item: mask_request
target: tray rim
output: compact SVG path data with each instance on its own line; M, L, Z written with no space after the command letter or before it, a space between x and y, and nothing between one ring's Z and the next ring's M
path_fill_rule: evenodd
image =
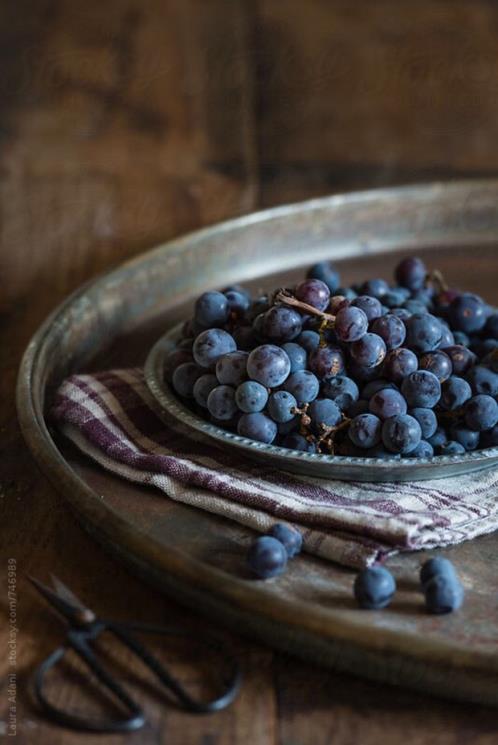
M498 704L498 691L495 678L498 672L498 657L480 652L469 651L454 643L417 638L417 655L413 654L413 635L377 627L374 639L365 638L363 625L341 620L322 610L304 627L295 621L296 601L270 595L264 588L236 579L213 567L207 567L184 552L171 547L167 553L161 545L137 529L131 530L126 520L101 500L69 464L57 447L47 427L43 413L43 402L34 397L34 375L52 326L67 322L66 312L91 288L98 290L112 279L132 270L143 261L184 243L196 243L225 230L275 218L297 211L306 211L349 202L359 202L391 195L427 196L429 191L461 192L478 187L498 189L498 179L491 178L445 183L441 182L375 189L323 197L264 210L198 230L161 244L125 262L79 287L52 311L29 342L21 362L17 384L17 409L22 432L29 449L57 490L61 492L92 534L140 571L148 567L150 579L163 589L185 582L189 585L185 594L188 605L188 589L200 595L210 608L210 591L217 588L221 576L225 582L221 609L212 611L219 619L222 612L225 621L242 616L253 634L268 641L268 634L250 623L252 616L248 597L257 598L263 621L273 627L277 624L282 637L281 644L272 639L272 644L289 650L288 640L297 640L300 635L311 635L318 648L326 644L336 668L352 672L337 659L337 646L350 645L352 652L361 661L365 655L388 655L392 663L385 675L364 673L365 677L400 682L391 670L401 664L405 671L411 666L420 673L423 667L424 685L430 677L436 654L439 659L444 647L447 670L476 674L484 683L475 694L460 680L460 689L451 692L452 697ZM140 563L123 556L122 544L133 551L139 543ZM493 674L494 689L486 693L489 682L484 680L487 674ZM282 621L288 625L289 634L283 633ZM482 242L495 242L496 238L483 238ZM439 679L441 667L435 671L435 681ZM317 650L318 659L326 661ZM291 651L299 656L293 644Z

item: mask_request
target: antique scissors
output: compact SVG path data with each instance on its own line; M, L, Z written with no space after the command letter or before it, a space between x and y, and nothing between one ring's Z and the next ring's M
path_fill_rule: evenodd
M164 688L174 695L178 703L184 710L194 713L207 713L219 711L229 705L237 695L241 681L241 672L238 664L228 651L224 650L218 639L204 635L202 639L192 633L177 627L166 627L137 623L125 623L103 620L81 602L62 582L52 575L53 590L33 577L28 578L36 588L66 621L68 628L65 644L57 649L40 665L35 674L34 684L36 697L44 712L56 723L79 730L95 732L131 732L139 729L145 724L146 718L143 711L99 660L94 643L102 632L109 632L135 655L153 672ZM74 650L102 685L124 708L126 715L121 718L104 719L86 718L55 707L47 698L44 692L45 679L48 672L58 664L70 649ZM147 649L135 636L134 632L182 637L190 639L207 652L214 653L220 663L220 676L223 680L224 689L219 697L207 702L195 700L175 678Z

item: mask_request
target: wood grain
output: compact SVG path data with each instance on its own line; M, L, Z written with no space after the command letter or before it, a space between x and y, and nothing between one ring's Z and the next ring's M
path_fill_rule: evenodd
M54 570L100 612L113 617L191 623L201 631L205 623L128 574L83 533L52 488L38 472L22 442L16 423L13 395L17 369L24 345L48 311L82 281L172 235L258 206L351 186L414 180L425 175L497 172L495 79L497 6L485 0L469 3L426 0L418 4L325 2L214 0L122 1L75 3L64 0L17 0L0 8L0 255L2 283L0 302L2 344L0 385L2 612L7 613L6 559L16 557L18 570L18 742L57 745L83 742L85 737L54 728L37 717L28 686L33 667L60 641L60 627L25 582L26 572L44 578ZM143 733L98 739L113 745L121 742L220 745L253 742L263 745L377 744L486 745L496 742L497 714L475 707L456 706L361 682L297 662L246 641L234 639L247 675L242 695L228 712L193 719L147 696L151 723ZM7 660L2 654L1 720L5 721ZM6 649L6 623L1 624L2 647Z

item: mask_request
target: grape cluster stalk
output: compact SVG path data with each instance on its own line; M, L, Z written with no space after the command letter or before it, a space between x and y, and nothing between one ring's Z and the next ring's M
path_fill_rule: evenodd
M224 429L253 440L299 451L371 458L428 458L438 455L456 455L498 445L498 313L478 295L449 287L438 269L429 272L420 257L404 258L395 269L393 283L377 277L351 286L341 286L338 269L328 260L314 265L300 283L253 298L241 285L203 293L196 301L192 318L184 323L181 337L165 360L164 379L196 413Z

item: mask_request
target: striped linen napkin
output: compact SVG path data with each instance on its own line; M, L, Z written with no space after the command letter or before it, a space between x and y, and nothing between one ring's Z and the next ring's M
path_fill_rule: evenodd
M331 481L290 474L246 459L216 447L200 434L191 432L174 422L167 426L155 412L155 404L146 386L141 369L123 369L91 374L75 375L67 379L58 390L51 414L61 431L84 453L108 470L126 479L159 488L170 498L222 516L265 533L277 520L291 523L303 532L305 551L351 567L364 567L397 552L447 546L493 531L498 527L498 471L493 469L455 478L409 483L370 483Z

